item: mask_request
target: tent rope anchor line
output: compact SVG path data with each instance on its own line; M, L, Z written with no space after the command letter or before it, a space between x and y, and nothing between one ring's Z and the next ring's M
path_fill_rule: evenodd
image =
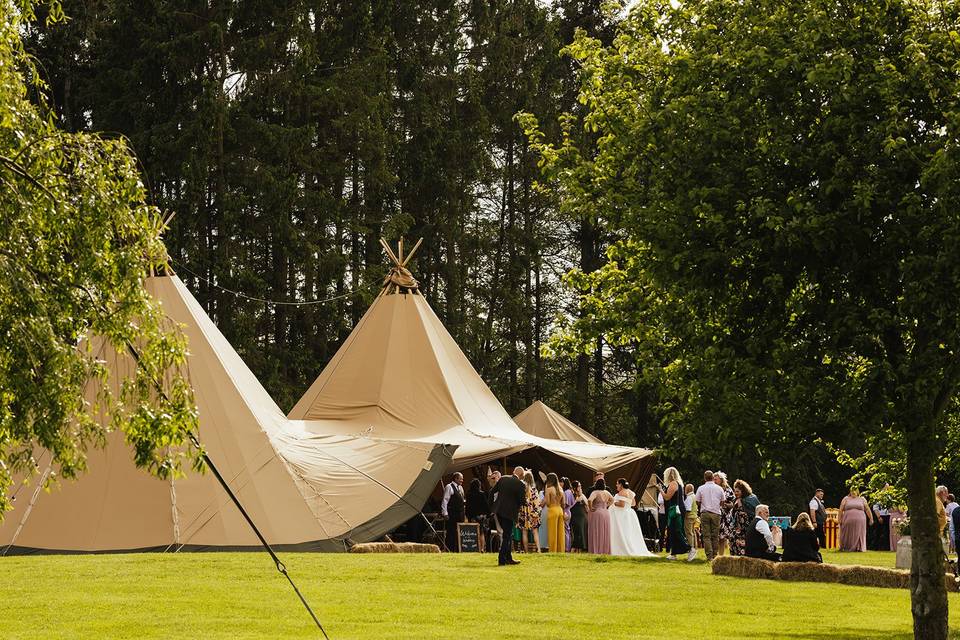
M196 435L191 431L188 435L192 445L200 452L203 462L208 466L223 489L237 508L259 540L261 544L273 560L278 571L286 578L303 605L306 609L325 639L329 640L329 637L317 616L287 571L286 567L276 554L221 474L219 470L209 457L204 451ZM126 347L136 363L140 362L139 353L133 345L128 342ZM161 385L155 379L153 382L157 392L165 397L166 395Z
M202 453L202 458L204 462L211 470L224 490L237 507L274 562L277 569L287 580L326 640L330 640L320 621L299 589L287 571L286 567L273 550L229 486L223 478L218 469L212 462L206 453ZM189 436L192 443L199 451L203 451L198 440L194 434L190 432Z

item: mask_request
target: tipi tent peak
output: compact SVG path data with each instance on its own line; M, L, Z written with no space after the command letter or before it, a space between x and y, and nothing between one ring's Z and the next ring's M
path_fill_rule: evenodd
M406 267L423 242L423 238L419 239L410 252L405 257L403 237L398 242L398 249L395 253L384 238L380 238L381 245L392 262L392 266L383 283L381 294L406 292L419 293L419 284L412 274Z
M541 437L563 440L602 443L600 439L580 427L539 400L535 400L532 404L514 418L514 420L524 432Z

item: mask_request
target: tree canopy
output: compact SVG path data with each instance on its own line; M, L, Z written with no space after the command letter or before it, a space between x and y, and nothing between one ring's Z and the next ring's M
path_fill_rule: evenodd
M803 0L771 1L696 0L679 3L640 1L609 47L582 33L568 51L581 66L579 99L588 111L584 124L596 134L596 144L585 148L571 135L551 145L531 115L523 117L554 191L571 206L591 208L621 232L598 273L572 276L582 291L583 318L574 330L581 343L600 333L612 341L633 343L663 364L664 401L678 448L755 448L770 465L787 458L816 437L842 448L866 441L881 446L888 458L904 460L914 535L913 593L915 628L921 637L946 637L946 600L933 500L934 471L950 437L960 366L960 73L960 24L957 4L902 0L876 4Z
M191 390L179 374L186 352L179 330L171 325L143 287L145 277L166 265L166 252L160 238L162 223L160 212L147 204L135 160L123 140L60 130L42 103L29 99L30 91L42 98L45 88L21 41L21 30L32 17L30 3L1 0L0 9L0 227L0 518L9 495L6 490L14 476L33 471L44 451L43 466L51 465L53 476L73 477L84 469L86 448L102 444L107 433L121 429L131 445L136 463L163 477L178 470L188 449L181 446L196 423ZM139 363L129 379L112 381L97 346L102 340L123 354L133 346ZM87 384L99 385L95 404L83 401ZM56 3L49 12L51 20L60 16Z

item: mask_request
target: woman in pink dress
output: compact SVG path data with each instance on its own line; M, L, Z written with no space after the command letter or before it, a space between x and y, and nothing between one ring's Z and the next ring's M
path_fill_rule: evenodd
M839 551L866 551L866 535L868 522L872 525L873 517L866 500L859 496L859 490L855 487L851 487L849 494L841 502L839 510L840 537L839 546Z
M597 479L588 501L589 506L587 543L589 553L610 555L611 551L610 518L608 508L613 502L613 497L606 489L604 479Z

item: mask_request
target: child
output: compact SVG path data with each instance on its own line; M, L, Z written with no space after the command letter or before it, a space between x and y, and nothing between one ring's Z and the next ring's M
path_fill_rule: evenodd
M686 513L684 521L684 528L687 540L691 548L697 548L697 532L699 521L697 510L697 503L695 499L694 485L687 483L684 488L685 494L685 503Z

